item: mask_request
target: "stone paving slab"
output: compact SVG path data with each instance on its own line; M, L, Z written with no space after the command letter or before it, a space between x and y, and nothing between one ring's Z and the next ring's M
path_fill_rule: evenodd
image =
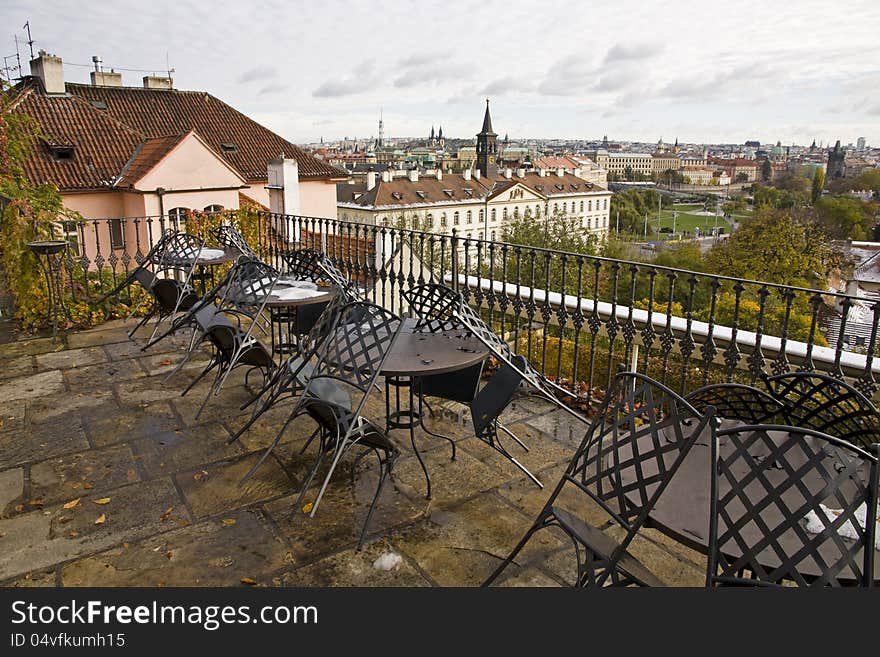
M60 420L43 424L31 424L22 430L0 433L0 465L7 467L40 460L59 455L85 450L90 447L81 424L77 418L66 417Z
M420 574L414 565L384 540L380 540L365 546L361 552L351 549L335 554L303 567L283 574L272 581L273 586L316 587L334 586L344 582L346 586L363 587L421 587L430 586L430 582ZM375 567L378 558L383 557L395 560L396 564L386 570Z
M63 376L57 369L27 376L22 376L5 381L0 388L0 405L16 401L38 399L50 394L64 390L65 386Z
M35 358L31 355L20 355L7 358L0 356L0 360L4 361L3 365L0 369L0 380L4 380L34 374L36 373Z
M213 463L178 473L174 478L183 493L189 506L197 518L210 516L259 502L275 499L289 493L292 487L292 481L274 459L267 459L244 486L239 487L238 483L257 460L257 454L252 454L243 458Z
M95 496L108 490L140 479L135 459L130 448L123 444L102 449L70 454L37 463L30 467L30 498L42 501L44 505L48 506L61 501L67 501L85 493Z
M67 564L61 571L61 581L64 586L242 586L242 578L267 583L271 574L295 563L291 553L284 542L276 537L271 526L257 510L237 510L222 519L209 520L138 541L130 542L94 556Z
M90 348L72 349L52 353L40 354L35 357L38 370L42 371L73 368L81 366L93 365L107 360L107 356L104 350L100 347L88 347Z
M184 427L172 430L156 432L132 441L131 449L146 475L151 477L193 468L203 464L234 457L240 454L238 446L226 444L229 434L223 426L215 422L190 428Z
M106 505L96 505L93 500L102 498L82 497L76 507L65 510L61 504L0 521L0 581L25 573L106 549L116 544L157 533L191 522L176 490L168 478L129 485L104 493L112 499ZM103 515L104 520L96 524Z

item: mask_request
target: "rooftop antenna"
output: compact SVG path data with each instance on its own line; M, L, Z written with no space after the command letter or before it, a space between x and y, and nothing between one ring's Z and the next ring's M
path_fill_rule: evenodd
M172 73L176 73L175 69L170 67L169 56L168 51L166 51L166 68L167 76L171 81L172 79Z
M92 61L94 64L95 72L99 74L102 70L102 59L96 55L92 55Z
M382 109L380 106L380 115L378 129L378 144L380 147L383 146L384 132L384 127L382 115Z
M19 76L21 76L22 71L21 64L19 48L19 44L18 40L17 35L15 35L16 53L17 65L19 72Z
M26 29L28 36L28 43L30 50L30 55L32 60L34 59L34 55L33 44L34 42L31 37L31 33L29 25L29 20L24 25L22 29Z

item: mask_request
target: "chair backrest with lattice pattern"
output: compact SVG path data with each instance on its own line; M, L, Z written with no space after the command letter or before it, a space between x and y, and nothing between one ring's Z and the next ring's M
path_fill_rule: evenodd
M226 248L233 248L239 251L239 253L251 259L255 259L259 260L259 256L247 242L244 237L234 226L223 224L213 229L212 232L219 244Z
M871 401L851 385L835 377L815 372L795 372L766 377L765 384L772 395L784 405L788 424L808 428L840 438L863 448L880 441L880 413Z
M719 431L713 445L709 553L707 585L759 585L791 583L801 586L869 585L872 581L875 552L878 483L877 444L873 455L839 438L808 429L781 425L747 425Z
M441 332L461 327L454 314L456 309L464 304L461 294L443 285L429 283L410 288L402 293L404 298L409 306L410 311L417 320L415 331Z
M689 393L683 397L700 411L710 406L714 407L716 415L719 419L735 420L749 424L754 424L781 421L783 417L784 406L773 397L763 391L748 385L729 383L721 383L704 386Z

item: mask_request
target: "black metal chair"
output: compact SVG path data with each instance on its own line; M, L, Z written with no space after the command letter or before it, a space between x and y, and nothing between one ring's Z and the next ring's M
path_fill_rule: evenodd
M254 260L260 260L259 256L253 248L248 243L242 234L232 225L223 224L214 228L211 232L219 244L225 248L231 248L237 250L241 255Z
M217 311L206 307L202 310L205 315L204 339L209 340L214 349L211 359L205 368L183 392L181 396L186 395L193 386L211 371L217 367L215 380L195 417L198 418L212 395L217 396L231 372L240 365L250 366L245 379L246 385L251 371L258 368L264 376L263 383L271 378L276 366L271 353L253 333L260 326L265 305L278 278L277 271L264 263L250 260L241 262L233 268L232 274L226 284L222 303Z
M796 372L764 377L764 382L770 394L784 406L785 424L808 428L840 438L865 449L880 441L880 413L872 402L854 387L841 380L828 375L815 372Z
M246 256L241 256L213 289L207 292L187 311L175 317L168 329L148 342L142 349L143 352L175 332L188 328L192 331L187 351L172 371L163 379L163 384L180 371L198 347L208 339L207 332L215 322L219 321L218 314L225 310L235 313L241 313L248 316L253 310L246 297L244 303L240 304L236 291L242 283L238 280L252 276L261 277L278 276L278 271L262 262L257 265L249 265L253 260ZM258 324L261 331L266 332L266 328Z
M339 295L325 305L322 313L304 338L297 343L297 352L289 357L275 372L258 393L242 406L240 410L244 410L252 404L257 404L249 419L227 442L231 443L237 441L262 415L283 398L295 397L304 390L313 371L314 365L313 360L324 340L335 325L343 305L342 298ZM292 418L292 415L282 427L261 461L276 447Z
M480 389L483 363L456 372L420 377L417 388L420 417L423 404L429 408L424 398L430 396L460 403L469 406L475 436L500 453L522 471L539 487L543 487L540 481L507 450L497 433L499 429L513 439L523 450L528 451L528 447L499 421L499 417L512 400L523 379L520 373L529 366L523 357L511 355L512 367L503 362L487 383ZM436 333L463 327L454 313L464 302L461 294L443 285L430 283L411 288L403 292L404 299L417 319L415 330ZM449 441L452 446L452 459L456 458L455 442L449 437L433 432L423 424L426 433Z
M783 417L784 405L765 392L751 386L732 383L720 383L705 386L688 393L684 398L701 412L710 406L714 408L717 418L737 421L741 423L754 424L781 421Z
M811 429L767 424L742 426L719 431L712 445L712 484L707 585L768 586L791 584L809 586L873 585L874 569L880 445L873 445L871 454L844 440Z
M398 450L383 430L362 415L368 396L375 386L386 357L402 327L400 318L379 306L366 302L354 302L344 306L319 350L319 354L306 386L291 414L291 419L307 414L317 423L317 429L303 446L303 451L318 437L318 456L305 479L292 513L300 509L307 492L325 457L332 453L333 460L310 511L310 518L314 516L341 457L355 446L359 446L376 455L380 465L379 482L371 503L359 540L358 549L362 546L379 495L398 455ZM242 480L246 480L259 466L274 447L275 442Z
M204 243L200 237L169 231L165 232L137 266L113 289L101 297L102 301L116 295L134 283L138 283L147 293L132 310L127 319L132 318L148 298L152 300L152 307L128 334L129 338L133 337L134 333L152 319L157 319L149 340L154 338L162 322L169 317L174 317L178 311L187 310L199 300L190 283L198 254Z
M715 420L711 408L704 416L670 389L639 373L623 372L616 375L597 416L545 506L523 538L483 584L488 586L510 565L535 532L550 527L559 527L573 543L577 560L576 586L633 584L663 586L662 582L628 550L638 531L649 524L649 515L698 437L715 430ZM582 496L585 504L598 506L613 526L621 529L624 535L619 540L583 520L579 509L569 509L562 506L561 494L569 489Z

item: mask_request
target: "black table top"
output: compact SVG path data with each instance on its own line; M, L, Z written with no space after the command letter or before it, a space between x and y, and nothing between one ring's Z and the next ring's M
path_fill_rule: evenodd
M652 525L673 538L690 547L704 553L708 553L711 487L711 455L710 436L708 428L698 439L684 459L679 469L649 514ZM771 569L780 565L780 557L768 549L760 554L761 564ZM803 545L790 529L786 534L779 538L782 545L791 544L791 550L785 550L791 554ZM799 571L807 575L819 575L819 567L808 558L801 563ZM780 480L786 475L781 470L769 468L763 471L769 481ZM746 494L753 493L764 500L765 492L764 487L746 488ZM622 473L622 479L626 484L635 481L635 471L629 470ZM729 488L729 483L722 477L719 483L722 496ZM828 561L832 563L834 552L830 541L826 541L823 547L831 548ZM725 441L722 437L720 445L721 458L731 451L725 451ZM752 531L756 533L760 530L752 523L744 532ZM621 448L621 458L627 459L629 450ZM769 505L768 510L779 514L777 505ZM825 504L831 507L839 506L833 499ZM875 581L880 581L880 570L875 574ZM671 452L668 456L670 466L674 456ZM735 558L742 555L729 554ZM646 477L653 473L645 472ZM650 435L644 439L650 441ZM650 449L647 443L644 449Z
M427 332L414 332L414 321L405 320L403 329L395 341L382 368L382 376L425 376L435 374L442 374L460 370L476 364L488 357L489 351L481 342L461 329L433 333Z

